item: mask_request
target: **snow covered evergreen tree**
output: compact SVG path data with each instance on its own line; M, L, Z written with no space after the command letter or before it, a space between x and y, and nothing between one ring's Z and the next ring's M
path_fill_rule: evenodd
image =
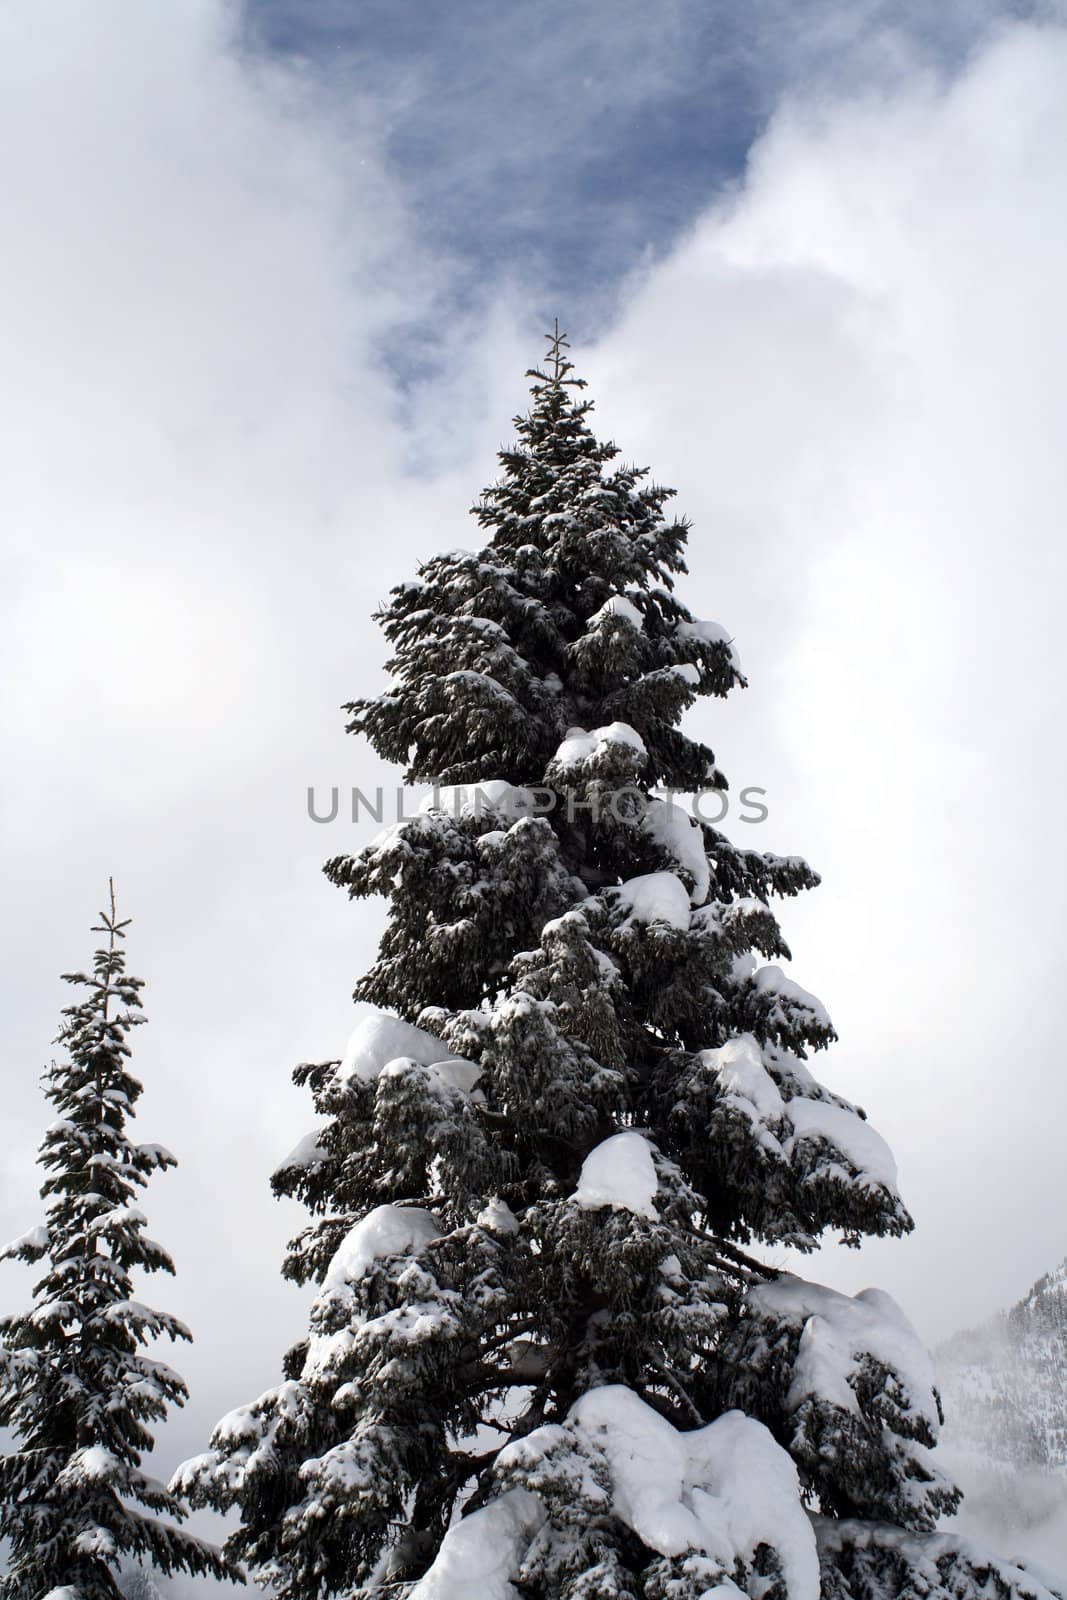
M745 681L727 632L695 618L676 595L688 526L664 515L669 496L590 432L589 407L557 333L498 481L475 506L483 548L440 555L394 592L380 618L393 650L391 688L350 706L350 729L437 790L434 803L326 870L352 896L386 895L390 916L378 959L355 991L366 1007L342 1060L297 1069L324 1121L274 1174L276 1190L304 1201L312 1221L291 1244L284 1272L319 1285L307 1338L287 1354L283 1382L227 1417L177 1481L192 1497L242 1514L229 1548L284 1600L394 1595L416 1600L897 1600L1049 1600L1041 1581L932 1530L959 1497L932 1461L940 1411L930 1360L898 1307L875 1290L850 1298L762 1266L746 1249L752 1241L809 1249L829 1229L847 1242L910 1230L889 1151L858 1109L820 1084L808 1063L835 1035L824 1008L776 964L789 955L770 904L818 882L804 861L740 849L669 796L724 785L711 751L678 729L697 696L721 696Z
M100 914L107 945L95 952L92 974L64 974L65 980L87 992L65 1011L59 1039L68 1057L45 1073L45 1093L58 1113L39 1149L47 1221L0 1252L0 1259L47 1260L28 1313L0 1318L0 1424L13 1432L14 1445L0 1460L0 1535L9 1542L9 1570L0 1579L1 1600L39 1600L54 1590L66 1600L121 1600L123 1557L145 1557L162 1573L231 1575L228 1564L213 1549L176 1525L187 1513L180 1499L140 1467L153 1442L149 1426L187 1398L184 1382L173 1370L143 1353L145 1342L163 1335L173 1340L191 1337L181 1322L134 1299L134 1273L175 1270L167 1253L145 1233L145 1218L134 1201L153 1172L176 1164L161 1145L132 1143L125 1130L143 1087L128 1071L128 1032L145 1019L140 1009L141 980L127 975L121 941L130 922L117 920L112 889L109 911Z

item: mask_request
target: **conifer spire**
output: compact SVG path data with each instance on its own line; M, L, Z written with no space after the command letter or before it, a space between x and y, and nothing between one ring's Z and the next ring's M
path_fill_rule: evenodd
M143 1088L128 1069L130 1031L146 1021L139 1005L143 981L127 974L123 942L131 921L117 916L113 882L109 879L108 905L92 930L107 937L94 954L91 973L63 974L84 996L65 1009L58 1040L65 1054L44 1073L45 1094L57 1113L40 1146L46 1221L0 1251L0 1258L47 1262L28 1313L0 1318L0 1425L11 1430L15 1443L0 1460L0 1536L10 1541L10 1568L0 1579L1 1600L39 1600L55 1587L69 1600L118 1600L117 1575L127 1557L144 1558L163 1573L233 1575L229 1566L213 1549L176 1525L187 1514L183 1502L141 1467L153 1441L150 1426L188 1396L179 1374L143 1352L149 1339L188 1340L192 1335L174 1316L150 1309L134 1297L134 1273L175 1272L169 1254L146 1234L146 1217L134 1201L153 1173L176 1164L160 1144L133 1144L125 1132Z
M558 318L555 318L553 332L544 335L549 347L546 364L551 363L552 371L548 379L554 387L558 387L565 383L576 388L586 388L585 379L567 377L574 370L572 361L563 353L571 348L565 333L560 332ZM527 371L526 376L546 381L546 375L540 369L534 368Z
M570 362L563 356L562 351L570 347L566 335L560 333L558 319L555 318L553 333L544 335L550 345L549 358L553 363L554 369L554 381L559 382L564 373L571 368Z

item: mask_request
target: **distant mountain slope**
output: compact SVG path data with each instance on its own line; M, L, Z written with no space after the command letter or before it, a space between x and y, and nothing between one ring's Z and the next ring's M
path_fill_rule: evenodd
M946 1414L946 1441L955 1450L963 1450L1005 1467L1067 1469L1067 1259L1036 1283L1023 1300L980 1327L957 1334L936 1352Z
M1037 1282L1018 1303L979 1327L958 1333L937 1350L936 1356L946 1421L938 1454L965 1490L964 1508L956 1527L982 1533L993 1543L1067 1570L1067 1260Z

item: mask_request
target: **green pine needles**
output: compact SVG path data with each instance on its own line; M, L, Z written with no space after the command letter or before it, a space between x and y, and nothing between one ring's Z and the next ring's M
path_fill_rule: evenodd
M176 1163L159 1144L134 1144L125 1132L143 1088L128 1070L130 1031L145 1020L140 1008L141 979L127 975L122 944L129 922L116 919L114 891L96 929L107 941L94 955L92 972L63 975L83 996L65 1010L59 1038L64 1057L45 1073L45 1093L56 1115L40 1146L46 1222L6 1247L0 1257L47 1263L28 1313L0 1318L0 1425L12 1431L14 1444L0 1459L0 1534L9 1544L8 1572L0 1578L1 1600L40 1600L55 1589L66 1600L115 1600L122 1593L115 1579L126 1558L144 1559L160 1572L227 1575L230 1567L213 1549L176 1525L187 1512L179 1498L142 1469L142 1459L152 1446L151 1426L187 1397L179 1375L144 1352L149 1340L191 1338L180 1321L135 1299L135 1274L175 1270L168 1254L145 1233L146 1220L136 1201L151 1175Z
M754 1244L810 1248L828 1231L848 1242L910 1230L889 1151L859 1110L821 1084L810 1063L835 1037L827 1012L777 964L789 956L772 905L818 882L804 862L739 848L670 796L725 785L711 750L681 732L680 719L699 697L722 696L745 681L729 633L692 615L676 592L689 528L665 514L670 496L591 433L590 407L557 328L497 481L473 508L482 546L437 556L395 591L378 618L391 647L391 687L349 706L349 728L437 791L435 804L325 869L352 897L386 896L390 916L377 960L355 990L363 1011L343 1060L299 1067L321 1122L274 1175L275 1190L302 1200L311 1216L283 1265L289 1278L318 1285L306 1339L286 1355L282 1382L220 1422L207 1453L183 1467L176 1483L194 1499L241 1514L227 1549L281 1600L833 1600L1050 1600L1040 1580L933 1529L960 1497L933 1460L941 1412L929 1357L899 1308L876 1290L851 1298L762 1265Z

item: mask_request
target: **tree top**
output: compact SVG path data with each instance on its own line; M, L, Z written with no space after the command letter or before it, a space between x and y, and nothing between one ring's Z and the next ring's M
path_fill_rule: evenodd
M527 369L525 376L537 379L539 385L546 385L555 390L568 386L581 389L586 387L586 380L567 376L574 371L574 366L564 352L571 348L565 333L560 331L558 318L554 318L553 330L543 336L550 346L546 354L545 367L551 367L551 371L545 371L540 368Z

